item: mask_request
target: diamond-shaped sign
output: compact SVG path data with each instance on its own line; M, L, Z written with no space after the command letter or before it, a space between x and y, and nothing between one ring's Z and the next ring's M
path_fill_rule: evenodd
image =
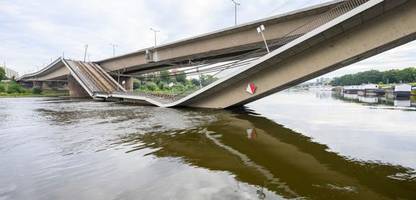
M249 83L247 86L246 91L251 94L253 94L251 95L255 94L257 88L254 83Z
M248 139L256 139L257 137L257 133L255 128L250 128L246 130L247 135Z

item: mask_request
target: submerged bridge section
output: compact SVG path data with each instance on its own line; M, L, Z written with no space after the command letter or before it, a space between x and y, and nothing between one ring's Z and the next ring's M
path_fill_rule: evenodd
M275 23L268 25L273 27L269 34L266 29L266 36L273 35L272 40L268 38L269 52L256 41L241 42L246 40L240 37L241 43L234 41L236 45L229 45L226 39L223 44L214 38L224 38L226 34L230 37L245 36L248 27L255 23L235 28L167 45L148 51L142 51L93 63L70 61L62 59L35 75L24 76L26 80L34 79L36 75L46 77L65 75L61 67L64 66L79 85L91 96L95 98L126 99L164 107L182 106L212 108L224 108L243 105L308 80L388 50L416 39L416 1L404 0L347 0L337 1L300 11L273 19ZM120 76L129 78L139 76L144 77L161 75L156 71L178 67L182 72L194 76L204 72L216 77L215 81L202 87L179 94L162 96L151 94L128 92L121 84L109 75ZM183 46L194 47L194 54L188 55ZM217 43L207 43L208 40L217 41ZM218 49L210 45L218 44ZM271 23L270 19L262 21ZM274 28L280 25L282 29ZM254 26L253 33L257 34Z
M94 98L100 97L101 98L106 98L110 95L115 92L126 92L126 90L119 84L105 71L98 65L94 63L88 62L75 61L62 59L61 60L70 71L72 76L88 95Z

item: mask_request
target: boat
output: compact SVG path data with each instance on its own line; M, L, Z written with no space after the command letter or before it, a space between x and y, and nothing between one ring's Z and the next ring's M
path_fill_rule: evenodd
M366 85L361 85L360 88L357 93L360 96L378 96L386 94L384 93L386 92L382 89L376 84L364 84Z
M342 90L344 94L357 94L360 89L360 86L352 85L354 86L344 86Z
M409 98L411 96L412 92L412 86L408 84L399 84L394 86L394 90L393 94L395 98Z

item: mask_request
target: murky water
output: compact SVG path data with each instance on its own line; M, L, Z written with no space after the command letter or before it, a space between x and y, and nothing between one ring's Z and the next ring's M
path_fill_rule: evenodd
M405 199L416 199L416 112L410 108L356 103L333 98L330 94L282 92L249 105L245 110L233 111L223 111L188 109L170 109L111 103L46 98L42 99L0 99L0 199L198 199Z

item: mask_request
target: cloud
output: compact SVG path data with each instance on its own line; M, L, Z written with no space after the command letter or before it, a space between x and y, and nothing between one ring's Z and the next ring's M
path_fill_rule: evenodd
M14 0L2 0L0 4L0 54L0 61L5 60L9 66L22 73L26 73L47 65L51 60L61 56L65 51L65 56L74 59L83 59L84 45L89 44L89 60L98 60L112 56L112 48L110 44L117 44L117 54L127 53L153 45L153 33L148 29L152 27L162 31L158 34L158 43L165 43L209 32L234 25L234 6L231 0L154 0L150 1L144 0L66 0L56 1L50 0L36 1ZM240 0L241 4L238 9L239 23L247 22L324 2L326 0L258 0L254 1ZM416 62L411 56L416 50L414 42L408 45L344 69L330 74L337 74L353 70L360 70L370 66L382 67L388 62L390 67L409 66Z

